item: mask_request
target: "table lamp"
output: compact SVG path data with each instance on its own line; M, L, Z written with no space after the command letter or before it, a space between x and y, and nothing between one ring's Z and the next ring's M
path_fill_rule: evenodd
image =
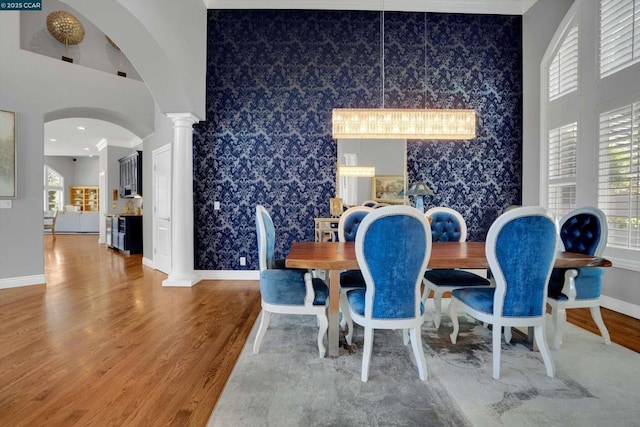
M423 182L417 182L412 184L411 185L406 193L406 194L415 198L415 208L424 213L424 196L429 195L434 195L433 191Z

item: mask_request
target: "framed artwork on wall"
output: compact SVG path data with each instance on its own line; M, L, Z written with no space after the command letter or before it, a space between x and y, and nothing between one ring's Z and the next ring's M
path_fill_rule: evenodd
M15 128L15 112L0 110L0 198L16 198L16 182L17 178L16 165L16 151Z
M372 178L372 199L379 203L402 204L404 201L404 194L405 184L403 175L377 175Z

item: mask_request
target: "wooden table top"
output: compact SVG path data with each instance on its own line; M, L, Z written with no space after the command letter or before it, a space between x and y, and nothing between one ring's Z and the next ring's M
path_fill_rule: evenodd
M326 270L340 270L359 269L355 254L355 242L294 242L286 259L286 266L290 268L304 268ZM488 268L488 263L485 254L485 242L437 242L433 244L430 260L427 268L451 268L484 269ZM588 256L576 253L566 252L558 252L554 267L561 268L573 268L591 266L609 267L613 264L604 258Z

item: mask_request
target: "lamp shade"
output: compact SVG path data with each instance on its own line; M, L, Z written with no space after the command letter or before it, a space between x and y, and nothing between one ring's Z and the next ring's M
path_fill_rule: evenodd
M430 196L434 194L433 192L425 183L421 182L418 182L411 184L406 194L408 195L415 196L421 196L430 195Z

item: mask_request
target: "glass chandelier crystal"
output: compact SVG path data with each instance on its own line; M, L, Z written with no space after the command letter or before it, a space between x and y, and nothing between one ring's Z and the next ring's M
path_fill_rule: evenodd
M420 109L334 109L332 113L333 138L387 138L420 139L461 140L476 138L476 118L474 110Z
M343 138L360 139L364 138L385 139L428 139L451 140L466 140L476 138L476 115L474 109L385 109L384 102L384 0L381 16L381 79L382 109L348 109L338 108L332 110L332 136L336 139ZM427 50L427 23L425 10L424 26L425 34L425 102L427 98L426 90Z
M371 177L375 176L375 166L352 166L338 165L338 175L342 177Z

